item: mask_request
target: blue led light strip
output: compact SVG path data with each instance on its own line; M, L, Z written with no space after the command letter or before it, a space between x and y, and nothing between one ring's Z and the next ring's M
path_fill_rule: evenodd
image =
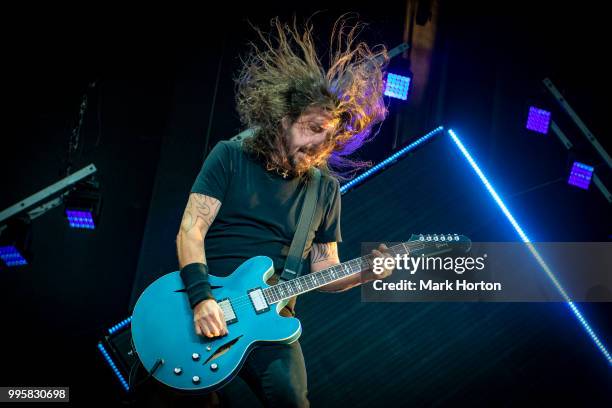
M98 348L106 361L112 369L116 376L119 380L123 387L126 391L129 391L129 385L106 350L102 344L103 343L98 343Z
M111 334L115 333L116 332L126 326L129 325L132 319L132 317L130 316L119 323L115 325L108 329L108 333Z
M600 340L587 321L576 306L571 300L564 289L527 236L503 202L470 154L452 129L448 129L448 133L461 152L474 170L504 214L510 222L524 243L526 243L529 250L566 301L568 305L583 327L600 350L604 355L610 365L612 365L612 358L605 346Z
M342 185L340 189L341 194L343 194L352 187L359 184L363 181L381 170L398 159L399 158L434 136L442 132L445 129L441 126L416 140L407 146L401 149L389 157L348 182Z

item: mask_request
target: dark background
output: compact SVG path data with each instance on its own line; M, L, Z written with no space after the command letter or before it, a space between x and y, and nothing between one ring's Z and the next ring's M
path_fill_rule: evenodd
M357 11L370 26L362 39L394 47L403 41L406 3L399 1L373 4L342 3L266 4L167 10L99 8L95 10L7 10L4 34L5 131L0 149L2 182L0 208L4 209L63 177L70 130L75 124L82 95L87 91L89 102L74 168L96 164L104 200L102 219L96 231L70 230L59 207L32 222L34 261L25 268L1 270L3 336L0 352L3 364L1 385L70 385L73 404L84 405L96 401L117 406L126 397L95 347L108 327L127 317L138 293L157 276L176 269L174 239L191 184L209 148L242 130L233 106L233 77L247 41L256 39L245 18L265 28L270 17L308 16L317 10L327 10L315 19L323 42L331 21L344 11ZM421 104L390 104L390 115L376 140L365 148L360 157L377 161L440 124L455 128L533 241L609 241L611 237L610 206L596 188L584 192L565 183L573 157L594 164L601 178L611 187L609 171L578 131L542 89L541 80L549 76L607 150L611 151L608 123L606 17L593 3L570 6L507 3L496 7L442 1L429 84ZM475 304L453 303L364 304L358 289L337 295L310 294L298 300L298 313L305 328L301 340L307 364L313 406L394 404L423 406L464 403L480 405L548 404L559 400L589 403L609 401L610 366L565 304ZM439 138L343 198L341 259L357 256L361 241L403 241L414 232L463 232L475 241L519 239L447 138ZM523 129L528 107L533 100L548 108L577 148L568 153L553 134L541 135ZM611 345L610 304L579 305L605 344ZM237 380L228 387L237 402L254 403Z

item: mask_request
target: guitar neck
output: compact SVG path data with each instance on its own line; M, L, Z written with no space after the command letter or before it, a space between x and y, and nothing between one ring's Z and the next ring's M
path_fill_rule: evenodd
M273 304L300 294L306 293L331 283L372 268L374 256L370 254L346 262L335 265L317 272L307 274L291 280L279 283L263 290L264 294L269 304ZM394 257L397 255L412 254L418 253L427 256L437 255L451 250L450 242L436 241L410 241L393 246L388 249L390 254Z

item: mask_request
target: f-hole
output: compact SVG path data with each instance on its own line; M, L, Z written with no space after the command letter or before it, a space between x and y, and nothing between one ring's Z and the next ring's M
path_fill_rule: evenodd
M209 358L205 360L203 364L206 364L211 361L219 357L228 351L243 335L240 335L234 339L218 347L213 354L209 356Z

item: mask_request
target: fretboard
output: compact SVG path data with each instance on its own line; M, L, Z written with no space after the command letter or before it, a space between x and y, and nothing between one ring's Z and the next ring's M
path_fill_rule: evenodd
M267 303L272 304L311 291L331 283L372 268L374 256L370 254L346 262L335 265L317 272L306 274L297 278L279 283L263 290ZM449 242L437 241L410 241L387 248L392 256L418 253L427 256L431 256L450 251Z

